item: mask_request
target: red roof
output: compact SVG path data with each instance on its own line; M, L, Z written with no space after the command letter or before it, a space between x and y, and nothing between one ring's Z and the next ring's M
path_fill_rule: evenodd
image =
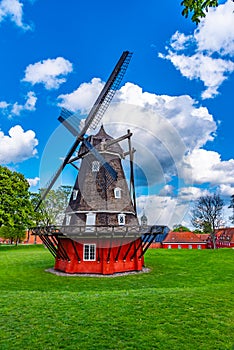
M207 241L208 237L209 239L210 234L200 234L196 233L196 236L200 239L204 241Z
M176 232L170 231L165 239L164 239L163 243L204 243L204 241L198 237L197 236L195 233L191 232Z
M228 239L231 243L234 243L234 227L230 228L225 228L216 230L216 234L218 238L223 237L224 239L224 237Z

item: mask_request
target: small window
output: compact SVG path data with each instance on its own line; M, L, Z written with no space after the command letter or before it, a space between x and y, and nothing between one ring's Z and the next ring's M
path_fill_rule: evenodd
M171 249L171 245L168 245L168 249Z
M86 232L94 231L95 227L94 227L96 223L96 213L95 213L89 212L91 213L87 213L86 216Z
M197 249L201 249L201 245L197 245Z
M73 192L73 200L76 200L78 192L78 190L74 189Z
M188 248L191 249L192 249L192 245L189 245Z
M65 225L69 225L71 220L71 216L70 215L66 215L65 220Z
M114 189L114 194L115 198L120 199L121 197L121 189L118 187Z
M99 161L93 161L92 164L92 172L98 172L100 169L100 165Z
M178 249L181 249L181 245L178 245Z
M83 260L86 261L95 261L96 259L96 244L84 244L83 249Z
M125 214L119 214L118 217L118 224L121 225L125 225Z

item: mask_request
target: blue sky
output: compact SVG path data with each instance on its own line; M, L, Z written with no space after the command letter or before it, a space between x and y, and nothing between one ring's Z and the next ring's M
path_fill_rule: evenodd
M158 3L152 0L140 1L118 1L118 3L69 0L1 0L0 5L0 77L0 163L23 173L31 185L31 191L35 191L49 179L61 161L72 141L71 135L64 131L57 120L61 106L86 115L121 54L125 49L134 53L121 87L103 121L108 132L117 137L125 133L128 127L134 132L133 143L137 150L135 161L141 172L137 171L137 191L139 215L145 210L150 222L170 225L181 223L189 225L189 209L194 200L202 195L218 191L228 206L230 197L234 192L233 130L234 52L234 5L232 1L221 1L218 8L210 10L205 19L197 26L181 16L180 1L171 0ZM66 170L60 181L64 184L73 182L74 172ZM225 225L231 212L226 208Z

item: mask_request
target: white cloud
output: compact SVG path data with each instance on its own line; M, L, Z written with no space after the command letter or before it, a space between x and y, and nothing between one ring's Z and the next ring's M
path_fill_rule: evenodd
M227 161L222 161L219 153L213 151L209 151L202 149L194 149L185 159L188 163L188 167L184 167L182 170L183 177L188 183L192 181L197 184L208 183L215 185L222 184L230 185L234 185L234 158ZM188 169L190 170L188 174Z
M221 184L219 187L219 191L221 195L226 196L230 196L234 195L234 185L232 186L224 184Z
M206 107L198 106L195 100L193 100L189 95L177 96L158 95L142 91L142 88L131 83L126 83L117 94L116 98L117 102L126 103L144 108L143 112L147 111L151 114L151 118L147 121L141 114L140 120L136 120L134 114L122 117L120 113L117 118L123 122L127 120L147 129L162 142L168 138L168 142L170 142L171 146L167 145L167 149L176 148L175 137L180 139L185 146L187 150L193 150L194 148L198 148L206 144L207 141L213 141L217 126L212 116L208 111ZM169 138L169 129L171 133L171 141Z
M38 144L38 140L36 139L34 131L30 130L24 131L20 125L16 125L9 130L9 136L0 131L0 163L3 164L18 163L30 158L36 156L37 152L36 147Z
M6 109L9 105L6 101L0 101L0 109Z
M217 8L210 9L205 18L201 20L197 28L192 35L186 35L177 31L171 38L170 46L166 48L167 54L160 53L159 57L169 60L181 73L181 74L189 79L198 79L202 81L206 89L202 94L202 98L212 98L218 94L218 90L220 86L234 70L234 64L233 60L234 52L234 24L233 17L234 3L230 0L224 4L220 4Z
M203 82L206 89L202 94L202 98L211 98L218 94L218 89L221 84L227 79L227 75L234 71L234 63L230 60L225 60L221 58L213 58L208 56L203 53L198 52L191 56L188 56L183 54L179 54L169 51L168 55L163 57L170 60L177 69L180 70L181 74L191 80L194 79L199 79Z
M96 100L104 85L104 83L98 78L93 78L90 82L86 83L82 83L76 90L71 93L67 94L62 94L58 96L58 99L62 101L59 102L59 106L67 108L71 110L71 111L75 111L80 110L82 114L88 113L89 111L92 107Z
M172 228L176 224L178 224L182 222L189 209L189 203L182 203L178 198L174 197L163 197L155 195L145 196L145 195L137 198L137 205L139 213L145 212L148 220L148 225L166 225Z
M6 115L10 118L14 116L18 116L24 111L35 111L36 108L35 108L37 100L37 98L34 92L33 91L29 91L26 96L26 101L24 104L20 104L17 102L16 102L13 104L8 103L5 101L0 102L0 108L2 113Z
M142 180L144 185L146 181L150 185L164 182L165 186L172 176L180 175L181 169L184 165L183 158L186 152L191 151L204 145L208 141L213 141L217 126L212 116L205 107L200 106L189 96L174 96L158 95L142 91L142 88L131 83L126 83L117 93L115 99L116 103L112 103L104 116L103 121L106 129L112 136L117 137L125 133L128 128L133 132L133 146L138 150L135 154L135 161L142 171ZM96 99L103 84L99 79L95 78L89 83L82 84L75 92L65 95L60 95L59 98L63 101L59 104L76 112L79 108L82 112L88 111ZM187 173L191 170L188 167ZM88 96L85 100L84 95Z
M170 185L166 184L168 185L166 185L160 190L159 195L162 196L168 196L173 194L174 186Z
M209 13L207 13L206 18L202 20L198 27L195 31L194 36L196 40L198 47L198 51L206 51L210 53L216 52L223 56L226 55L234 56L234 19L233 17L234 5L232 0L228 0L225 4L220 4L217 8L213 8L209 9Z
M210 195L210 192L206 189L202 189L197 187L191 186L187 186L189 187L184 187L180 188L178 192L178 197L179 195L180 200L188 202L189 201L193 201L197 199L202 196Z
M25 30L28 30L32 28L28 25L23 23L23 4L18 0L2 0L0 4L0 23L8 18L9 19L19 27Z
M56 57L58 58L44 60L28 66L25 71L25 76L23 79L23 81L31 83L33 85L40 83L44 85L47 90L54 89L58 89L60 85L66 81L66 76L72 72L73 68L72 63L62 57Z
M27 180L30 186L30 187L34 187L37 186L38 182L39 183L40 178L38 177L34 177L36 178L28 178Z

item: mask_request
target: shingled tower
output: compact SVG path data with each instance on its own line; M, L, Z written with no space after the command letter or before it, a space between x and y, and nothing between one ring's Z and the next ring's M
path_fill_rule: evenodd
M114 139L107 134L102 126L96 135L89 137L89 141L92 146L96 148L106 161L117 173L117 179L114 181L108 177L106 170L87 148L83 143L78 153L82 159L80 168L68 207L66 211L66 222L72 225L90 225L105 226L130 225L138 225L138 221L134 209L121 161L124 156L124 152L118 143L111 144L108 148L108 142Z

